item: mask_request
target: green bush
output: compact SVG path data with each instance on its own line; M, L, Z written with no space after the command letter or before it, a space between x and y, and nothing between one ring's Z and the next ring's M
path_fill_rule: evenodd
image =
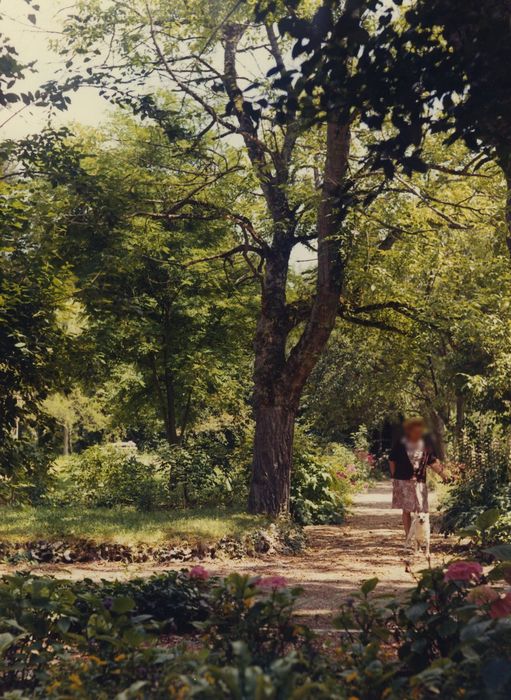
M511 511L511 467L508 436L503 434L498 427L492 425L470 430L457 445L457 457L450 470L455 476L455 483L449 490L442 505L442 532L450 533L474 527L478 518L486 511L497 508L503 515L492 527L488 534L491 541L511 540L511 529L508 515Z
M112 599L121 596L129 597L134 603L133 613L137 615L149 616L160 623L162 631L172 631L177 632L190 631L192 624L204 620L210 612L211 607L205 595L205 588L210 587L213 582L218 583L215 578L206 583L210 577L204 578L203 567L195 567L198 575L194 575L194 568L191 576L186 572L171 571L154 575L149 578L138 578L127 581L102 582L101 589L104 600L108 597ZM97 589L97 585L93 585L93 589Z
M335 622L340 631L327 649L306 627L293 620L292 609L298 590L289 590L279 575L260 579L234 574L222 581L210 577L202 567L131 582L72 582L21 574L0 578L0 690L6 700L29 698L101 700L196 698L200 700L323 699L405 700L461 697L477 700L506 700L511 692L511 593L502 593L501 580L511 581L511 547L503 545L488 550L499 562L486 571L476 562L453 561L445 568L425 570L410 594L397 600L377 594L377 578L363 582L360 592L344 603ZM159 644L158 636L169 618L185 622L173 629L187 633L195 625L199 634L182 644Z
M284 578L277 576L252 578L234 573L225 579L222 586L213 587L209 595L210 613L206 621L196 626L205 632L205 641L228 662L233 662L236 652L232 642L242 643L249 653L251 661L265 667L285 652L289 645L304 641L303 629L292 621L293 606L301 588L287 589ZM268 595L261 595L261 591L265 591Z
M119 505L129 505L141 510L151 509L161 502L163 491L156 460L143 459L135 449L121 447L111 444L92 446L68 459L63 472L59 488L49 497L55 502L60 501L92 507L111 507Z
M0 447L0 502L6 504L23 504L27 503L36 504L41 500L51 482L51 459L49 453L44 449L34 444L33 441L17 440L9 438L5 439Z
M445 698L460 697L490 700L509 698L511 691L511 593L504 593L492 583L509 575L511 564L497 564L487 576L478 562L451 562L445 571L441 568L425 570L407 599L401 602L372 594L378 582L376 578L365 582L360 593L342 607L336 622L343 635L343 663L352 667L353 696L367 698ZM392 644L397 656L389 656L387 652ZM508 546L503 555L511 557L511 550Z
M188 435L185 444L171 447L166 444L161 447L158 452L168 485L170 504L178 506L203 505L231 505L245 503L248 491L248 482L250 459L250 446L245 426L237 425L196 432Z
M339 443L318 444L309 436L298 433L295 445L291 486L291 512L294 519L301 524L334 524L344 522L346 506L350 499L350 495L368 481L373 459L367 452L359 451L357 454Z

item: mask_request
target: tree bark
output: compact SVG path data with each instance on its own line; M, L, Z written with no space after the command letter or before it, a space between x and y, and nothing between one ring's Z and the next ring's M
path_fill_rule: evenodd
M177 445L179 441L177 430L177 426L175 402L175 392L172 374L170 369L166 364L164 372L165 391L166 401L165 421L166 437L169 445Z
M506 234L506 243L510 257L511 255L511 154L509 154L506 159L501 159L507 187L506 192L506 201L505 218L507 227Z
M255 513L264 513L275 516L288 511L290 496L290 473L292 457L295 416L295 412L285 405L263 405L256 409L256 427L254 443L253 464L253 475L249 499L249 511Z
M249 503L249 512L273 515L288 511L291 478L294 423L304 385L324 348L335 325L343 276L343 263L340 252L341 245L337 237L343 214L340 205L340 188L347 169L350 137L349 126L332 121L327 125L326 156L323 190L317 218L318 252L318 268L315 298L300 338L286 359L286 343L292 326L286 301L286 283L291 247L288 242L291 237L276 231L272 248L267 260L263 285L261 313L257 328L255 346L254 403L256 424Z
M305 326L299 340L287 356L288 336L295 323L286 298L287 279L291 250L298 240L295 236L299 221L296 208L290 205L288 194L291 157L300 133L300 125L294 118L285 126L282 147L270 151L266 142L260 139L257 123L253 120L238 80L237 69L237 47L247 27L239 24L226 24L223 28L224 56L223 84L230 101L229 108L237 119L239 130L263 194L273 226L272 243L264 249L265 264L261 296L261 310L256 332L254 376L254 409L256 422L249 507L250 512L274 515L288 510L291 474L294 422L303 388L330 336L338 311L343 275L342 244L339 239L340 224L344 215L343 184L347 169L350 139L349 124L340 123L335 114L329 114L326 130L326 157L321 198L318 206L316 228L318 248L318 264L316 293L305 318ZM267 26L267 32L275 65L283 78L287 75L284 63L272 26Z

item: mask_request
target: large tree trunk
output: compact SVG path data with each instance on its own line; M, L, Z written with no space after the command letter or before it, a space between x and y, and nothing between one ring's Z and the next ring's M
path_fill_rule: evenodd
M265 513L275 516L289 509L290 489L290 474L292 458L295 412L286 405L260 405L256 412L256 429L254 442L253 465L253 476L249 500L249 511L256 513Z
M331 334L338 311L343 271L339 242L336 238L343 215L340 204L341 186L347 167L349 148L349 126L332 121L327 126L326 158L322 198L318 210L317 224L318 246L318 271L315 297L305 319L306 323L299 340L286 358L286 346L289 332L293 326L289 308L286 304L286 280L290 253L289 236L276 234L270 255L267 260L262 296L262 307L255 341L254 405L256 422L249 507L250 512L274 515L288 511L291 478L294 423L304 385L317 362Z
M329 114L326 132L326 157L321 197L317 214L318 271L315 296L299 319L285 299L291 249L299 242L297 209L288 199L291 159L300 131L299 121L291 117L283 132L282 144L270 152L239 84L236 61L238 44L246 29L243 24L226 23L223 28L224 56L223 84L230 101L230 108L237 119L239 129L267 206L267 212L273 223L273 234L271 246L258 238L265 261L261 300L261 312L255 337L254 406L256 425L249 506L250 512L274 515L288 510L289 500L294 422L303 387L327 342L335 323L339 305L343 274L342 244L337 237L344 214L343 185L348 163L350 136L349 124L340 123L337 114ZM272 26L267 26L269 49L281 78L288 80L282 53ZM293 327L303 320L306 324L299 339L287 356L288 336Z

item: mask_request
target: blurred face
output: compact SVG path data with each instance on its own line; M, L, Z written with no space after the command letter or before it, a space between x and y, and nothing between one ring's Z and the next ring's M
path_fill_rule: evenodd
M419 424L413 424L415 425L408 426L405 431L406 438L411 442L417 442L423 437L424 431L424 427Z

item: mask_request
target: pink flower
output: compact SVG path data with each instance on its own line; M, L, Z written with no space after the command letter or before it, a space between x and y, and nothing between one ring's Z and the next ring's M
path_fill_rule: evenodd
M345 477L345 476L341 471L337 471L336 474L336 476L340 479L346 478Z
M367 462L367 463L372 465L375 461L375 457L370 453L364 450L356 450L355 453L356 456L359 460Z
M445 581L466 581L479 580L483 572L481 565L477 562L462 561L458 561L449 565L445 574Z
M260 578L257 582L257 586L262 590L277 590L283 588L287 586L287 582L285 578L281 576L274 575L264 578Z
M495 619L506 617L511 615L511 592L507 592L503 597L500 597L491 604L490 609L490 616Z
M190 569L189 573L189 577L201 580L207 580L210 576L209 572L201 565L196 565Z
M481 585L474 588L469 592L467 596L467 600L478 605L483 605L491 603L499 598L498 592L494 589L487 585Z

